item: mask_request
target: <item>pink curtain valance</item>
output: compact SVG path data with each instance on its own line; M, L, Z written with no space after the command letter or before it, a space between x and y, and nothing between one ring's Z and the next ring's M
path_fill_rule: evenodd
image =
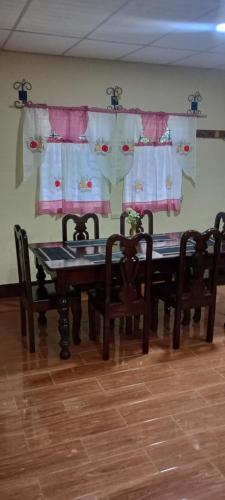
M66 141L79 142L84 134L86 130L88 121L87 111L84 109L65 109L49 108L49 119L53 132L58 135Z
M143 133L145 137L149 138L152 142L158 143L160 138L165 133L167 126L169 114L149 113L143 113L142 116Z

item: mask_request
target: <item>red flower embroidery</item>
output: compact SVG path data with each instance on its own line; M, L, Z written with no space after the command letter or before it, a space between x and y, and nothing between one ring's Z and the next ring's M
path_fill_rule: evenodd
M30 142L30 148L34 149L37 148L38 144L38 142L33 140Z
M122 146L122 150L125 152L129 151L129 145L125 144Z
M56 180L55 183L54 183L56 188L60 187L61 185L61 181L60 180Z
M184 147L184 151L187 152L189 152L190 148L189 145L185 145Z
M87 182L87 186L88 188L92 188L92 182L90 180Z
M103 144L102 147L102 151L104 152L108 152L109 148L106 144Z

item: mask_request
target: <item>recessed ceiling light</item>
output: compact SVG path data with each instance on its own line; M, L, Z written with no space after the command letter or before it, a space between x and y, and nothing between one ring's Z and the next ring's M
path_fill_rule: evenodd
M222 24L218 24L216 27L216 30L220 32L225 32L225 23L220 23Z

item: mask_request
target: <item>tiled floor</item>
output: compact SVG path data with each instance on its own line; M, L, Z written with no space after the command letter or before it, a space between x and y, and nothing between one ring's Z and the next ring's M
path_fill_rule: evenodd
M26 346L20 335L18 302L14 300L0 301L0 496L1 500L128 500L148 499L153 500L225 500L225 333L223 325L225 317L225 291L221 288L218 293L214 343L210 346L204 342L205 319L204 314L200 324L184 328L180 350L175 352L170 347L171 340L168 318L164 319L161 311L159 334L151 339L149 355L142 356L139 336L126 337L116 332L108 363L101 360L100 346L87 340L87 319L84 314L82 329L82 342L80 346L72 346L72 355L69 361L59 361L58 353L57 313L48 314L48 331L36 331L37 352L31 356L27 351Z

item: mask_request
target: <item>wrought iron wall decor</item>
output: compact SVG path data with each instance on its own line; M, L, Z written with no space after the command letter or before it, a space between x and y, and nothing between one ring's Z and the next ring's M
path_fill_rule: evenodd
M32 89L32 86L30 82L23 79L22 81L18 81L14 82L13 87L14 89L18 90L18 100L15 100L14 103L15 107L18 108L22 108L27 102L28 101L27 96L27 91Z
M116 110L117 109L121 109L122 107L123 106L119 105L119 101L123 92L122 88L116 85L115 87L109 87L106 89L106 93L107 95L111 95L111 105L107 106L108 109L112 109Z
M187 110L187 113L190 114L197 115L201 115L201 111L198 108L199 103L202 101L202 97L198 90L194 94L190 94L188 97L188 100L191 104L191 108Z

